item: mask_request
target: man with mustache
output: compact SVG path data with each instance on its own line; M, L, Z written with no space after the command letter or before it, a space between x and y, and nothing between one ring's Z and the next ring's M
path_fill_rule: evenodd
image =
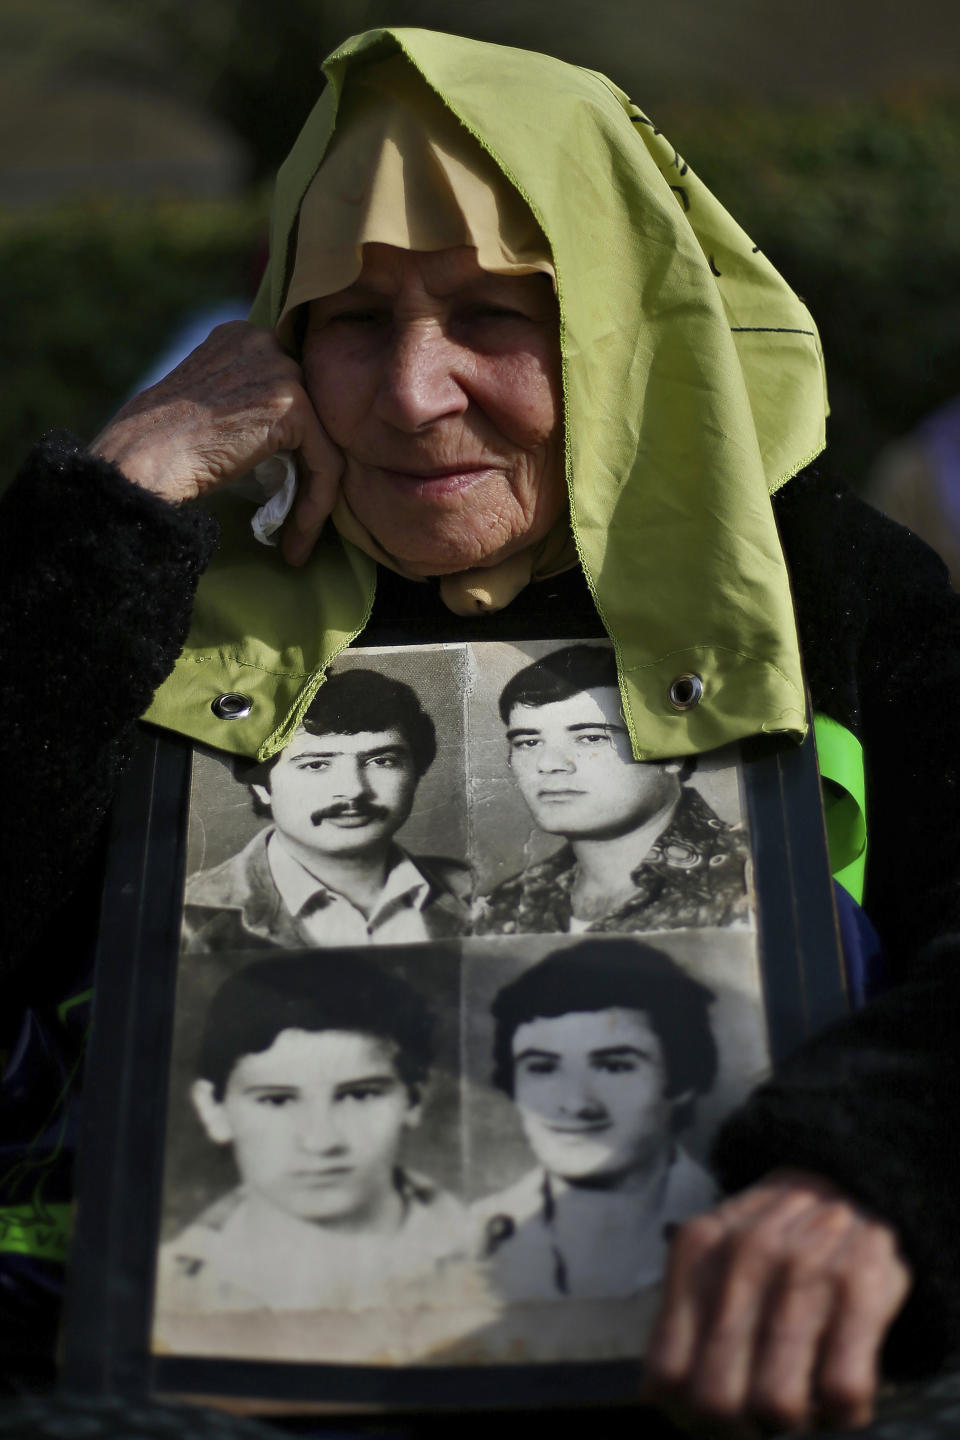
M393 838L410 815L418 783L436 755L435 725L410 686L366 668L333 674L320 689L291 743L280 754L248 771L245 777L258 801L270 812L274 825L256 835L238 855L188 880L184 913L183 947L194 951L413 942L462 934L468 922L469 867L450 858L410 856Z

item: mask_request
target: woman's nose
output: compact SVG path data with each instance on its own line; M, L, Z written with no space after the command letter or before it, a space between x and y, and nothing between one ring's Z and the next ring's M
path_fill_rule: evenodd
M395 428L409 432L420 431L441 419L462 414L471 402L462 386L459 373L462 360L460 348L454 344L435 325L410 324L399 330L385 358L378 393L377 409L380 417Z

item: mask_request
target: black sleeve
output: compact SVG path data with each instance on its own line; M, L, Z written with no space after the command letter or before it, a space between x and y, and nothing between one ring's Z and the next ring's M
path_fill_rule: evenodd
M174 664L187 633L197 582L216 544L217 524L192 504L173 506L133 485L112 464L89 457L69 436L55 433L36 446L0 504L0 648L4 670L0 707L5 782L2 869L8 883L0 915L0 992L10 995L20 965L48 917L69 895L92 847L131 747L135 723Z
M945 565L925 543L826 478L808 474L790 483L777 498L777 516L792 576L803 655L814 705L853 730L863 743L866 764L869 844L865 906L886 947L895 980L909 975L919 948L943 933L960 930L960 596L951 588Z
M814 704L860 734L866 756L869 845L865 908L883 939L893 985L886 995L806 1046L728 1122L719 1136L715 1157L721 1181L728 1190L743 1188L777 1166L799 1166L824 1174L895 1227L915 1275L914 1290L890 1337L888 1360L895 1370L933 1368L960 1343L960 1238L955 1214L960 1185L960 776L960 597L951 590L943 564L923 543L830 482L807 476L778 503L778 516L793 579L804 657Z
M921 1374L942 1364L960 1344L960 1231L956 1202L960 1191L960 1049L956 1040L960 1029L960 939L957 935L932 946L913 977L807 1045L727 1123L720 1134L714 1157L720 1182L729 1192L744 1188L780 1165L821 1173L896 1228L903 1253L915 1272L913 1290L891 1333L886 1356L889 1370L904 1375Z

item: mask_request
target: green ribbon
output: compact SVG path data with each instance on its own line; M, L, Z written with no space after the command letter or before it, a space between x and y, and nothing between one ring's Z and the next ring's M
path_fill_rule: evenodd
M71 1232L71 1205L67 1203L33 1204L0 1208L0 1252L30 1255L38 1258L62 1262L66 1260Z
M80 992L65 1000L58 1006L56 1014L60 1023L65 1024L68 1013L77 1006L92 1001L93 989L89 987L87 990Z
M831 868L834 879L861 905L863 898L867 845L866 792L863 751L859 740L845 727L828 716L819 713L814 716L814 729L821 779L829 783L823 786L824 809Z

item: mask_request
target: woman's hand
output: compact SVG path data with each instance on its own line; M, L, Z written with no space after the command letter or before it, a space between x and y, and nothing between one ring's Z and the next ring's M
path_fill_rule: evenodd
M728 1425L740 1434L749 1420L783 1429L818 1422L839 1426L858 1426L870 1421L877 1386L880 1352L888 1329L909 1291L912 1276L899 1254L895 1232L817 1175L788 1170L773 1172L761 1182L682 1226L674 1240L662 1304L645 1357L647 1398L684 1414Z
M239 321L221 325L167 377L126 403L90 446L91 453L115 463L131 481L173 503L195 498L241 475L279 450L297 451L300 482L297 503L284 528L280 548L291 564L305 561L334 503L343 467L342 457L326 436L302 382L300 366L285 354L272 333Z

